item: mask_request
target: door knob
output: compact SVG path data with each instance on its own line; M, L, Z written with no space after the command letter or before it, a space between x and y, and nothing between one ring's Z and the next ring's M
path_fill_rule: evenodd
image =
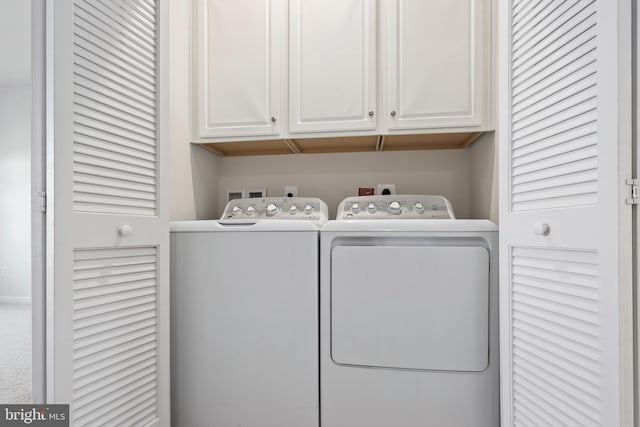
M122 225L122 226L118 228L118 234L123 237L128 236L132 233L133 230L131 226L127 225Z
M540 236L545 236L549 235L550 231L550 225L546 223L538 222L534 224L534 234Z

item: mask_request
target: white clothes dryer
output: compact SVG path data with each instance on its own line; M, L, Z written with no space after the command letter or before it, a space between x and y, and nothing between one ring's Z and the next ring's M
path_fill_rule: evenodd
M499 373L497 227L488 220L456 220L449 201L440 196L391 196L347 197L339 206L336 219L327 223L321 232L321 335L320 354L322 427L386 427L393 426L499 427Z
M326 203L314 198L235 199L227 205L221 220L177 222L171 223L171 354L172 424L178 426L315 427L319 425L318 295L319 229L328 219Z

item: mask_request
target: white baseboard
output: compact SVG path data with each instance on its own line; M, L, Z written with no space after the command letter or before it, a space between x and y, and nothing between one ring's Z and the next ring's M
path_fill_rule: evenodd
M31 304L31 298L29 297L6 297L0 296L0 303L11 304Z

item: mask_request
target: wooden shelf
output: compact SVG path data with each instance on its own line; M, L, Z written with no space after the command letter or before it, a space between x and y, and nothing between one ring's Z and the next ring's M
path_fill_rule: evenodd
M376 151L377 146L378 136L373 136L338 138L319 138L301 139L291 140L299 149L301 153L305 154L310 153L327 153L350 152L361 152Z
M474 133L460 133L438 134L410 135L390 135L382 136L381 146L379 151L397 151L418 150L441 149L452 149L465 148L479 137L482 133L476 132Z
M259 140L255 141L232 142L212 143L207 143L201 144L203 147L221 156L248 156L265 155L288 154L295 153L286 140Z
M245 156L291 154L332 153L357 152L390 151L426 150L443 149L459 149L467 147L480 136L481 132L468 132L464 133L429 134L413 135L393 135L334 138L310 138L248 141L213 143L200 143L203 147L221 156Z

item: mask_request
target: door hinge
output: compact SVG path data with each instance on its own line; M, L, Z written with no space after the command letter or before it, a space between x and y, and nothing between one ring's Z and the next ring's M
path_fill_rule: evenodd
M631 197L627 199L626 198L626 203L630 205L637 205L638 203L638 179L628 179L625 181L626 185L630 186L631 193Z
M38 208L38 212L41 212L46 213L47 211L47 192L39 192L38 194L40 202Z

